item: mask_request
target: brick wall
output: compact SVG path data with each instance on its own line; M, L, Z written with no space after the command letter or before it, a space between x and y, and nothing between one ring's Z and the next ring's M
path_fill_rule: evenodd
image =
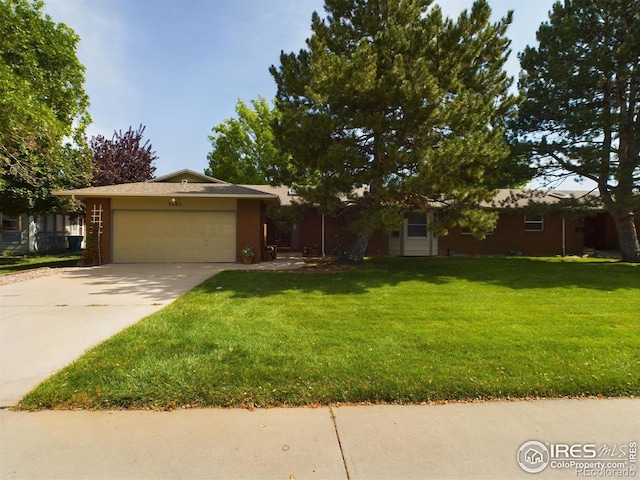
M254 262L260 262L262 259L262 221L261 223L262 212L261 201L257 200L242 199L238 199L237 204L236 239L236 262L242 262L241 252L244 247L248 245L252 246L256 252Z
M334 217L329 215L325 215L324 224L325 253L329 255L335 246L337 241L345 248L349 248L355 235L345 228L344 221L344 217ZM299 226L300 232L300 251L305 247L309 248L316 245L321 248L322 242L322 214L318 211L313 209L308 211ZM371 239L365 255L369 256L384 255L388 255L388 234L376 229Z
M85 260L85 264L92 265L111 263L111 207L109 198L88 198L85 202L86 210L85 219L87 232L86 239L86 247L84 256ZM98 258L96 249L91 247L91 239L92 233L97 226L97 223L94 227L94 222L98 221L98 216L100 216L102 223L99 248L100 258ZM99 213L101 208L101 214Z
M494 234L488 236L483 240L477 240L472 235L462 234L459 228L450 229L449 234L438 238L439 255L446 255L449 248L456 254L481 255L498 255L507 254L512 251L517 251L529 256L552 256L562 254L562 215L555 213L551 213L544 215L543 231L525 231L524 220L524 213L502 213L499 219ZM578 255L582 253L584 240L584 224L581 218L566 218L565 223L565 254L570 255Z
M304 219L298 224L299 232L299 250L310 249L317 246L321 254L322 242L322 216L318 210L311 209L306 212ZM324 221L325 225L324 232L325 251L328 255L338 242L345 247L351 243L352 236L353 235L343 230L342 219L325 215Z
M369 243L367 250L365 254L369 256L384 256L389 255L389 233L385 231L378 229L374 233Z

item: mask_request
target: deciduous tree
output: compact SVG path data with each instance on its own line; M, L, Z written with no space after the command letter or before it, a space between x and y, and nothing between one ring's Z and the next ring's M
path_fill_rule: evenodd
M279 67L270 68L278 87L276 105L282 115L275 131L280 147L291 154L300 177L298 192L328 212L350 205L350 227L356 235L348 256L348 261L361 262L374 228L396 228L404 215L413 210L424 209L434 200L445 206L439 219L471 227L480 236L492 229L495 216L477 209L478 202L492 197L499 173L498 166L510 155L505 140L505 119L513 113L517 101L508 91L512 82L503 69L511 43L505 36L512 14L495 23L490 22L491 9L486 1L478 0L455 20L444 18L440 9L427 0L325 0L326 18L314 13L312 20L313 35L299 53L282 54Z
M537 33L538 47L527 47L520 57L522 70L520 85L527 95L519 115L517 133L543 176L554 178L574 175L595 181L603 203L615 221L623 259L627 261L640 262L640 248L634 218L640 207L640 23L640 3L636 0L565 0L554 4L548 20L540 26Z
M281 153L275 144L272 126L279 119L279 112L271 107L265 98L259 96L257 100L251 100L251 106L238 99L236 110L237 117L228 119L213 128L214 134L209 137L212 144L213 150L208 154L209 168L204 171L208 175L231 183L248 184L271 184L275 185L285 183L291 180L289 173L289 158Z
M127 183L142 182L153 178L156 168L152 163L158 158L153 150L149 140L143 141L145 126L141 125L135 132L131 127L125 133L116 130L110 140L100 135L91 138L91 147L93 154L93 172L92 185L96 186L111 185Z
M87 186L90 175L90 153L83 135L90 120L88 111L89 99L83 88L85 69L76 56L76 48L79 38L67 25L53 22L51 18L43 13L42 1L14 0L0 0L0 211L7 213L43 213L61 208L59 199L51 195L51 190Z

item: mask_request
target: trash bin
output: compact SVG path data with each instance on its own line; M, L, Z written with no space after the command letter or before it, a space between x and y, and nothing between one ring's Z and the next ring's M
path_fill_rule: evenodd
M81 250L81 246L83 238L83 236L77 236L73 235L75 236L67 236L67 238L69 246L69 251L74 252L80 252Z

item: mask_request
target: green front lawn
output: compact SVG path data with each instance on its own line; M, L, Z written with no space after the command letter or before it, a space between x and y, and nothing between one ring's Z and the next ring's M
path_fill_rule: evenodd
M509 258L428 258L424 259L373 259L362 266L329 273L230 271L215 276L168 307L110 339L35 389L23 400L22 408L171 408L181 406L260 406L325 404L333 402L383 402L406 403L447 400L601 395L627 396L640 394L640 266L600 260Z
M0 255L0 275L4 274L21 272L27 270L44 267L50 267L55 268L59 267L76 266L82 258L80 254L65 254L63 255L33 255L21 256Z

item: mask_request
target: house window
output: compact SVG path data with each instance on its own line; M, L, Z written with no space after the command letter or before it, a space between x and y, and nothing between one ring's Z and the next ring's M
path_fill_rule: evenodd
M408 221L407 236L410 237L423 237L423 238L427 236L427 218L426 213L422 212L414 213L408 217Z
M0 234L0 241L3 243L20 243L21 239L20 224L20 218L3 214L0 214L2 229L1 227Z
M543 231L543 215L525 215L524 219L525 231L538 232Z
M460 230L461 235L469 235L469 236L473 235L472 230L466 227L461 227ZM495 228L485 234L488 236L496 234L495 233Z
M37 218L38 234L38 240L40 244L57 244L64 243L67 233L66 228L66 224L64 215L55 214L53 215L42 215Z

